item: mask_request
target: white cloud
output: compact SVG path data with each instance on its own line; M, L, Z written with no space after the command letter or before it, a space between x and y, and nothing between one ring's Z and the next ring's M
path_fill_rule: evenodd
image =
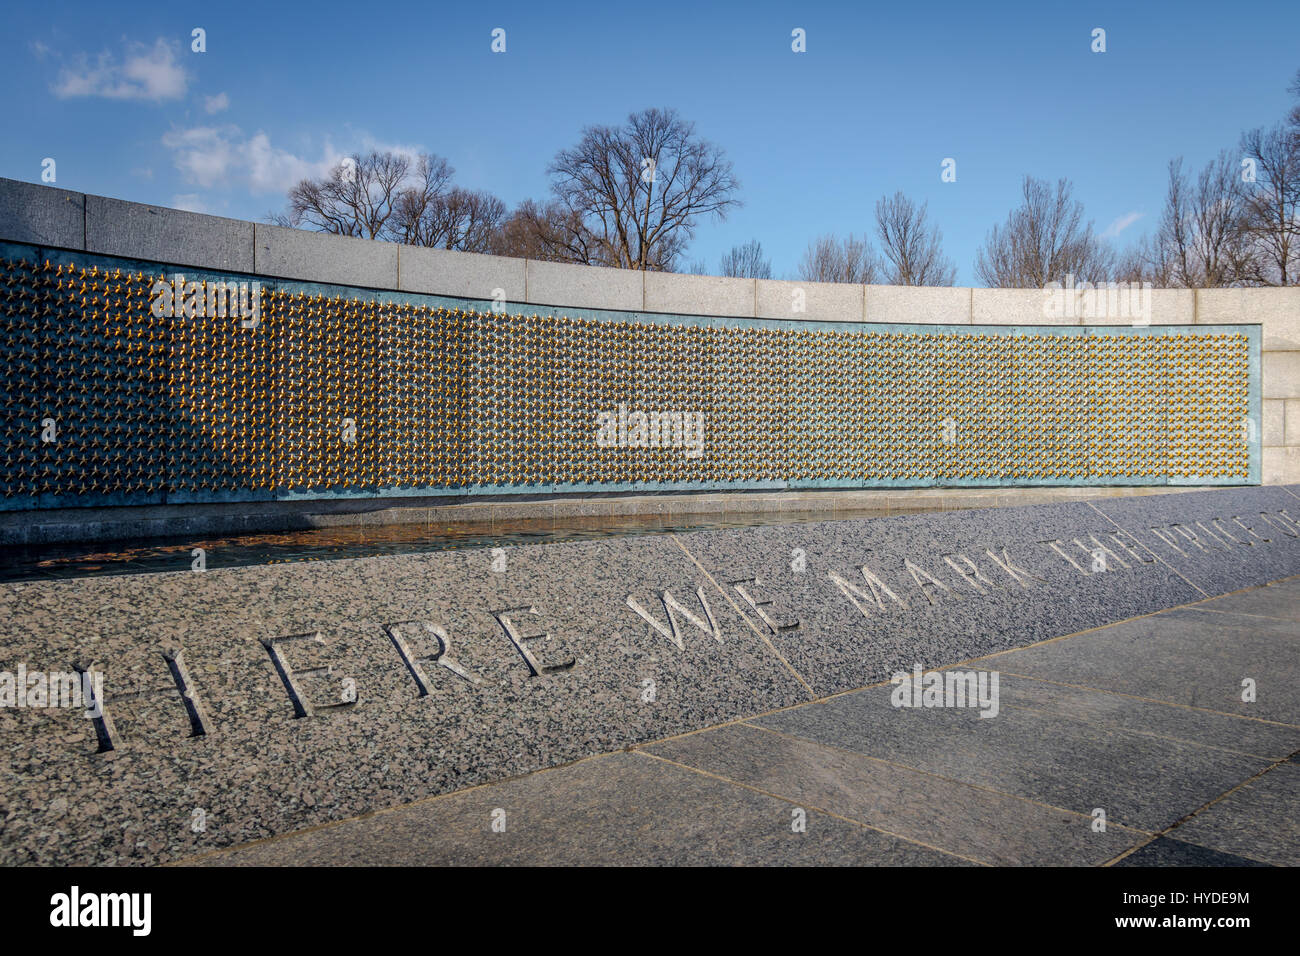
M203 213L209 212L210 209L198 193L194 193L173 195L171 202L172 208L187 211Z
M160 37L150 47L137 43L129 46L123 63L119 65L113 55L106 51L99 54L93 64L84 53L73 58L73 65L63 67L52 90L60 98L88 96L127 100L134 99L159 101L182 98L189 82L186 72L176 61L177 44Z
M1121 216L1117 218L1109 224L1102 234L1106 238L1118 238L1123 231L1143 217L1142 213L1134 211Z
M361 152L391 152L405 158L414 167L419 155L425 151L422 147L393 143L388 143L377 140L368 134L362 134L361 139Z
M246 148L248 160L249 183L254 192L284 192L304 178L321 176L343 157L327 145L320 160L308 161L284 150L272 146L267 135L260 131L248 141Z
M205 109L208 114L213 114L224 111L229 108L229 97L224 91L214 96L204 96L204 105Z
M227 183L232 170L239 162L238 145L233 138L238 136L238 127L196 127L190 129L170 131L161 138L163 145L174 151L174 161L176 166L185 176L187 180L206 188Z
M163 136L162 144L173 152L173 161L188 181L205 188L239 185L254 193L284 193L303 178L321 176L343 157L327 143L318 159L308 159L274 146L262 130L247 138L237 126L225 125L173 130Z

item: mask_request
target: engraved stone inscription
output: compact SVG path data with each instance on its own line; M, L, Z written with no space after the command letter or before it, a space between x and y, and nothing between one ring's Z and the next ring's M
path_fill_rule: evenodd
M545 631L524 633L523 628L529 626L528 617L540 617L537 607L526 605L492 612L516 648L534 676L567 670L574 666L576 659L564 643Z
M402 621L384 625L384 629L398 651L418 688L420 697L428 696L432 683L423 665L432 665L445 668L458 677L472 684L481 684L481 679L466 670L450 656L451 640L444 628L429 621ZM418 646L432 644L434 649L431 653L421 654L412 649L412 641Z
M350 695L340 693L339 682L333 679L333 664L320 662L326 638L318 631L261 639L291 700L296 718L310 717L321 713L355 706L357 701L354 684ZM309 658L308 666L292 667L286 656L290 648Z
M210 723L202 703L196 692L181 650L167 650L160 654L167 667L171 683L113 695L104 694L88 702L88 709L95 713L92 719L98 743L98 753L119 750L124 740L113 719L113 711L120 706L154 697L177 695L183 707L190 727L189 737L200 737L209 734ZM83 675L99 669L91 665L76 663L73 668ZM94 682L86 682L94 696L99 693Z
M724 643L723 638L706 598L704 588L699 587L696 593L704 617L696 615L680 602L667 589L659 593L667 621L667 626L655 618L629 595L626 599L627 605L659 633L669 640L680 650L686 650L682 635L674 612L681 614L705 635L713 638L719 643Z

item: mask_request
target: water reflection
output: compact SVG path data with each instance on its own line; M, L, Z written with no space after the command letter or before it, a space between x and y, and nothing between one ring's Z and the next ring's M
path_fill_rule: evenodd
M938 510L934 508L918 507L905 509L874 509L730 513L721 515L657 515L519 519L506 522L417 523L323 528L284 532L170 539L155 538L83 544L52 544L0 547L0 581L68 578L190 570L192 550L205 549L207 569L520 545L623 536L860 518L873 518Z

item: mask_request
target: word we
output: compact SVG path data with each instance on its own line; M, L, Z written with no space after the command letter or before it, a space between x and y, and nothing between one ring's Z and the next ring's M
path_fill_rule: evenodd
M597 412L596 418L596 442L598 447L663 448L684 449L685 458L697 459L703 456L705 437L705 412L673 411L629 411L627 404L619 404L615 410Z
M995 671L934 671L923 675L921 665L916 663L911 674L901 671L894 674L890 681L896 688L891 693L891 702L895 708L946 707L951 708L980 707L979 718L997 717L999 710L999 673Z
M102 673L89 670L77 673L27 671L25 664L19 664L16 673L0 672L0 707L33 708L84 708L86 717L100 717L100 702L102 698Z
M174 274L170 280L159 279L151 289L151 313L155 318L170 317L194 318L199 317L227 318L236 317L241 318L241 327L248 329L257 328L261 317L261 283L256 280L250 282L218 281L186 281L184 274Z

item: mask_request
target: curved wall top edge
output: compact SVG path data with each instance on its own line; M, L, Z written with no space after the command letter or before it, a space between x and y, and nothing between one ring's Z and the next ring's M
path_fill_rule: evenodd
M939 325L1127 325L1105 316L1048 315L1043 290L841 284L656 273L520 259L410 246L306 231L148 205L0 178L0 240L164 264L343 286L485 300L499 297L512 304L553 308L804 321ZM1290 316L1300 310L1300 288L1150 290L1150 325L1236 324L1257 322L1265 325L1265 348L1297 348L1268 340L1290 338Z

